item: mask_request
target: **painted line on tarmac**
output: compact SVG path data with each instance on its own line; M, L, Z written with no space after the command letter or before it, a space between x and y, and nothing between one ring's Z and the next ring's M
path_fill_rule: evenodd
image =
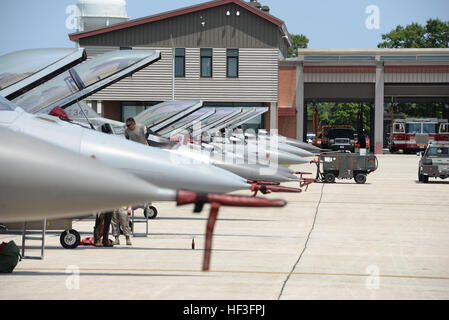
M447 204L423 203L401 203L399 202L391 203L377 202L379 203L373 202L362 202L340 201L322 201L321 204L341 204L348 205L346 204L359 205L371 205L402 206L410 206L414 207L418 206L431 207L446 207L449 205ZM299 203L316 203L316 201L308 201L304 200L306 201L296 201ZM292 202L294 201L289 201Z
M112 268L108 269L100 268L102 269L94 268L80 268L80 276L84 272L102 272L106 274L109 272L173 272L182 273L221 274L243 274L266 275L287 275L291 272L258 271L242 270L213 270L205 272L200 270L178 269L149 269L141 268L137 269L133 268ZM292 275L317 276L342 277L369 277L373 275L367 274L334 273L297 272L293 272ZM391 275L385 274L383 275L378 275L379 278L395 278L410 279L433 280L449 280L449 276L430 276L408 275ZM53 271L59 271L65 273L66 269L64 268L16 268L15 271L25 271L23 272L38 271L44 272Z

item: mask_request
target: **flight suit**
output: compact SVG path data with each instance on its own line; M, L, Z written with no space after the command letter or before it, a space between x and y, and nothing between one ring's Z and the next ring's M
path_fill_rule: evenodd
M100 235L103 222L104 222L103 233L102 232L103 237L102 246L108 247L110 246L109 241L108 234L109 236L109 230L113 214L113 212L104 212L106 213L101 213L96 215L96 221L94 231L94 245L96 246L100 246L100 241L101 235Z

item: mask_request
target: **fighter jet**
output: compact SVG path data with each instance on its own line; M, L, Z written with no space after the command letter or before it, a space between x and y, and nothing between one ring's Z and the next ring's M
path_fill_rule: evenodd
M315 146L305 142L290 138L275 134L280 138L278 139L283 139L283 141L287 144L306 150L313 153L317 153L321 152L321 149ZM269 133L265 130L259 130L259 134L267 136L268 138L270 137L270 133Z
M128 51L122 51L110 52L92 59L67 71L39 86L20 95L14 101L27 110L34 113L48 113L54 106L77 109L74 103L79 105L78 101L122 78L159 59L160 53L147 50L139 50L138 52ZM196 111L201 107L202 103L185 101L187 102L169 102L150 109L143 114L141 119L145 124L155 130L163 129L175 121ZM236 182L237 175L233 175L228 179L234 179L232 188L226 188L210 189L210 183L198 183L189 188L197 187L196 191L204 190L218 192L227 192L235 190L237 185L244 189L241 181ZM237 112L232 109L221 109L205 121L206 127L215 124L225 116L225 120ZM282 162L289 163L305 162L298 157L282 152ZM152 180L155 184L161 183L161 187L170 187L164 184L169 182L162 174L153 174ZM251 180L256 177L252 173L243 177L247 180ZM84 109L81 105L79 114L88 118ZM190 176L186 173L186 181L191 181L191 177L200 178L194 174ZM277 181L285 181L285 175L278 175ZM229 175L229 171L221 170L221 176ZM205 174L208 170L204 168L198 168L199 171ZM102 129L107 124L112 129L111 122L100 125ZM145 150L149 158L157 153L155 150L151 155ZM116 124L113 128L124 128L120 124ZM33 130L33 124L28 128L28 132ZM165 163L170 163L165 153ZM142 163L139 171L144 173ZM153 137L153 141L159 142L157 137ZM171 159L177 151L170 153ZM184 155L181 159L191 159ZM152 172L146 172L147 178ZM179 160L179 153L174 158ZM64 143L73 143L73 141L65 141ZM188 169L195 170L191 165ZM244 169L240 168L240 175ZM160 141L163 146L165 141ZM126 161L122 157L120 161ZM96 123L101 124L101 120ZM208 181L204 178L203 182ZM93 127L92 123L88 123ZM116 160L112 157L108 158Z
M114 51L101 55L68 70L41 85L30 90L26 84L14 83L15 89L14 96L17 96L13 101L28 112L35 113L49 113L56 105L63 108L68 107L92 94L137 71L160 59L160 52L149 50L130 50L128 51ZM196 111L201 107L201 103L192 105L190 101L180 105L179 101L176 105L178 111L169 103L147 110L137 117L137 121L142 123L156 131L166 127L179 119ZM212 128L217 124L234 117L242 112L242 108L217 108L213 114L202 121L202 131ZM281 163L289 164L300 163L303 161L294 158L289 152L283 152L277 156ZM25 66L23 72L29 74L37 67L33 66ZM59 60L57 70L62 71L63 65ZM42 76L46 78L51 77L47 71ZM55 57L51 57L50 61L54 64ZM73 64L72 60L67 61L67 57L65 61L69 64ZM10 60L3 57L0 61ZM18 96L16 92L25 92ZM3 62L3 69L8 69ZM38 66L43 67L43 61ZM84 115L83 108L80 109ZM4 71L0 67L0 72Z
M60 218L74 216L87 213L114 209L120 207L124 204L139 204L149 199L158 200L172 200L176 198L176 191L161 189L134 176L102 165L97 161L83 157L40 140L12 130L0 127L0 219L1 223L40 220L44 218ZM5 111L0 103L0 113Z
M71 124L49 115L32 115L18 108L13 111L4 111L0 113L0 126L7 127L78 153L86 157L95 156L99 162L111 167L124 170L162 188L183 189L198 192L226 193L237 190L249 188L246 180L225 170L203 163L194 163L188 159L173 155L165 150L150 147L130 141ZM5 104L9 102L1 97L0 99ZM14 106L9 101L12 110Z
M260 164L256 163L250 164L243 158L238 158L235 154L229 153L226 154L219 151L211 150L207 151L201 146L193 144L189 144L187 145L181 145L176 149L166 150L174 154L192 158L196 161L213 164L213 165L231 172L248 180L250 184L257 182L280 182L299 181L298 177L293 174L295 173L281 166L270 166L270 163Z
M93 159L88 159L35 138L4 128L0 127L0 159L2 166L0 170L0 221L4 223L40 220L44 218L63 218L96 211L111 210L126 204L141 203L149 199L156 201L177 201L178 205L195 204L195 210L200 212L204 203L212 203L206 233L206 245L203 264L203 271L209 271L212 246L213 231L220 206L269 207L282 207L286 205L286 201L243 197L239 196L225 196L210 194L204 194L200 197L193 192L162 189L123 172L103 166ZM5 110L0 103L0 111Z
M300 180L291 172L279 172L279 170L270 170L270 175L262 172L268 172L266 167L270 164L267 158L274 153L273 160L279 152L281 156L280 162L293 163L305 163L309 160L302 159L292 154L285 152L276 150L272 150L271 154L264 153L262 159L258 159L258 163L251 164L247 161L248 155L243 154L245 151L241 148L237 150L228 146L225 150L221 144L214 140L214 145L205 143L201 146L188 144L184 147L181 134L180 140L181 145L169 147L171 152L179 154L188 157L192 156L192 152L206 153L208 149L210 154L201 160L232 172L249 180L256 181L274 181L279 182ZM240 121L242 117L251 118L256 111L261 112L253 108L243 111L243 108L203 108L188 115L189 121L179 120L167 127L163 128L161 132L168 136L180 132L185 129L190 129L189 132L195 131L196 137L209 129L214 131L218 128L223 128L223 124L230 124L229 120ZM165 120L168 116L161 116L174 111L168 110L161 113L159 109L167 109L164 105L156 105L134 118L147 126L156 131L162 127L154 127L155 119ZM285 148L289 148L293 149L298 153L309 157L311 154L302 150L295 148L285 144ZM195 127L195 121L202 121L199 132ZM195 120L195 116L199 116L206 114L199 120ZM197 106L202 104L200 101ZM171 105L176 102L170 102ZM173 128L172 132L169 128Z
M206 239L206 247L203 266L203 270L208 270L211 251L212 233L220 206L281 207L286 205L286 201L206 193L211 191L221 193L248 188L250 184L247 180L222 169L201 163L183 163L186 159L179 156L175 157L163 150L149 147L69 123L45 114L32 115L4 99L0 98L1 105L5 105L0 113L0 128L10 128L38 138L49 143L78 153L85 157L95 158L98 162L133 174L162 187L193 190L202 194L200 195L191 191L161 191L165 201L176 200L178 205L195 204L195 211L200 212L205 203L211 203ZM99 66L88 63L75 67L40 86L39 86L14 99L30 112L41 112L46 113L53 109L56 103L64 108L103 88L109 83L119 80L129 74L129 64L136 70L143 68L151 60L146 53L139 57L131 56L128 60L110 54L104 63ZM46 186L45 196L52 187ZM153 196L146 200L161 200ZM17 190L10 193L17 197ZM109 78L107 82L102 75Z
M215 147L224 152L229 152L244 156L246 160L246 158L251 157L254 159L259 159L268 160L273 159L280 165L288 165L309 163L309 161L298 155L278 149L275 145L271 146L264 143L266 141L260 141L262 145L257 145L251 142L242 144L217 143L213 141L210 144Z
M32 115L15 106L6 99L0 98L0 134L3 138L0 144L2 167L0 171L0 216L3 222L18 221L39 219L43 217L65 217L106 208L115 208L127 204L152 200L177 201L178 205L195 204L195 211L200 213L205 203L211 203L206 238L206 247L203 265L203 271L209 270L213 230L220 206L271 207L282 207L286 205L286 201L214 194L209 192L214 191L221 193L250 187L246 180L224 170L202 163L184 167L172 162L164 150L153 148L64 122L49 115ZM157 187L127 174L117 175L117 170L104 168L100 163L126 171L150 181L157 181ZM180 191L175 191L159 188L164 185ZM183 189L201 191L201 196L192 191L178 190ZM73 155L73 150L85 157Z

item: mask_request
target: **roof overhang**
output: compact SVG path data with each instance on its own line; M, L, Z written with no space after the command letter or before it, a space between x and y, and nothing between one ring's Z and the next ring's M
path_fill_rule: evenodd
M396 48L386 49L382 48L366 49L357 49L298 49L298 56L342 56L346 55L351 56L374 56L378 55L382 56L386 55L393 56L416 55L440 55L449 54L449 48Z
M387 66L396 65L449 65L449 48L426 48L422 49L418 48L397 48L392 49L298 49L298 58L289 58L280 60L280 66L316 65L317 66L346 66L350 65L355 66L370 66L383 65Z

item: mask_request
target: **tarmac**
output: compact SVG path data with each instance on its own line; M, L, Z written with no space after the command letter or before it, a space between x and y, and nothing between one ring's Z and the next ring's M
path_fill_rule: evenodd
M221 208L215 229L210 272L202 272L204 238L209 208L207 204L201 214L193 214L193 206L178 207L173 203L154 203L160 213L155 220L149 220L149 237L133 237L133 246L126 246L122 235L121 245L111 248L79 247L73 250L63 249L59 242L59 233L46 234L45 260L21 260L12 274L0 275L0 299L89 300L95 299L134 300L305 300L313 299L336 300L401 300L416 299L420 300L449 299L449 181L431 179L429 184L417 183L418 157L413 155L383 155L379 157L379 170L369 175L365 185L358 185L352 180L339 180L334 184L315 183L305 192L298 194L272 194L265 197L288 200L286 208L265 209L255 208ZM85 237L92 236L93 221L75 221L72 226ZM21 236L0 234L0 242L14 240L20 246ZM315 173L317 168L312 165L301 165L294 168ZM137 224L135 232L145 232L144 224ZM144 216L139 208L135 214ZM28 254L40 254L35 249ZM237 194L250 195L249 191ZM192 238L196 248L192 250ZM294 187L295 183L284 184Z

